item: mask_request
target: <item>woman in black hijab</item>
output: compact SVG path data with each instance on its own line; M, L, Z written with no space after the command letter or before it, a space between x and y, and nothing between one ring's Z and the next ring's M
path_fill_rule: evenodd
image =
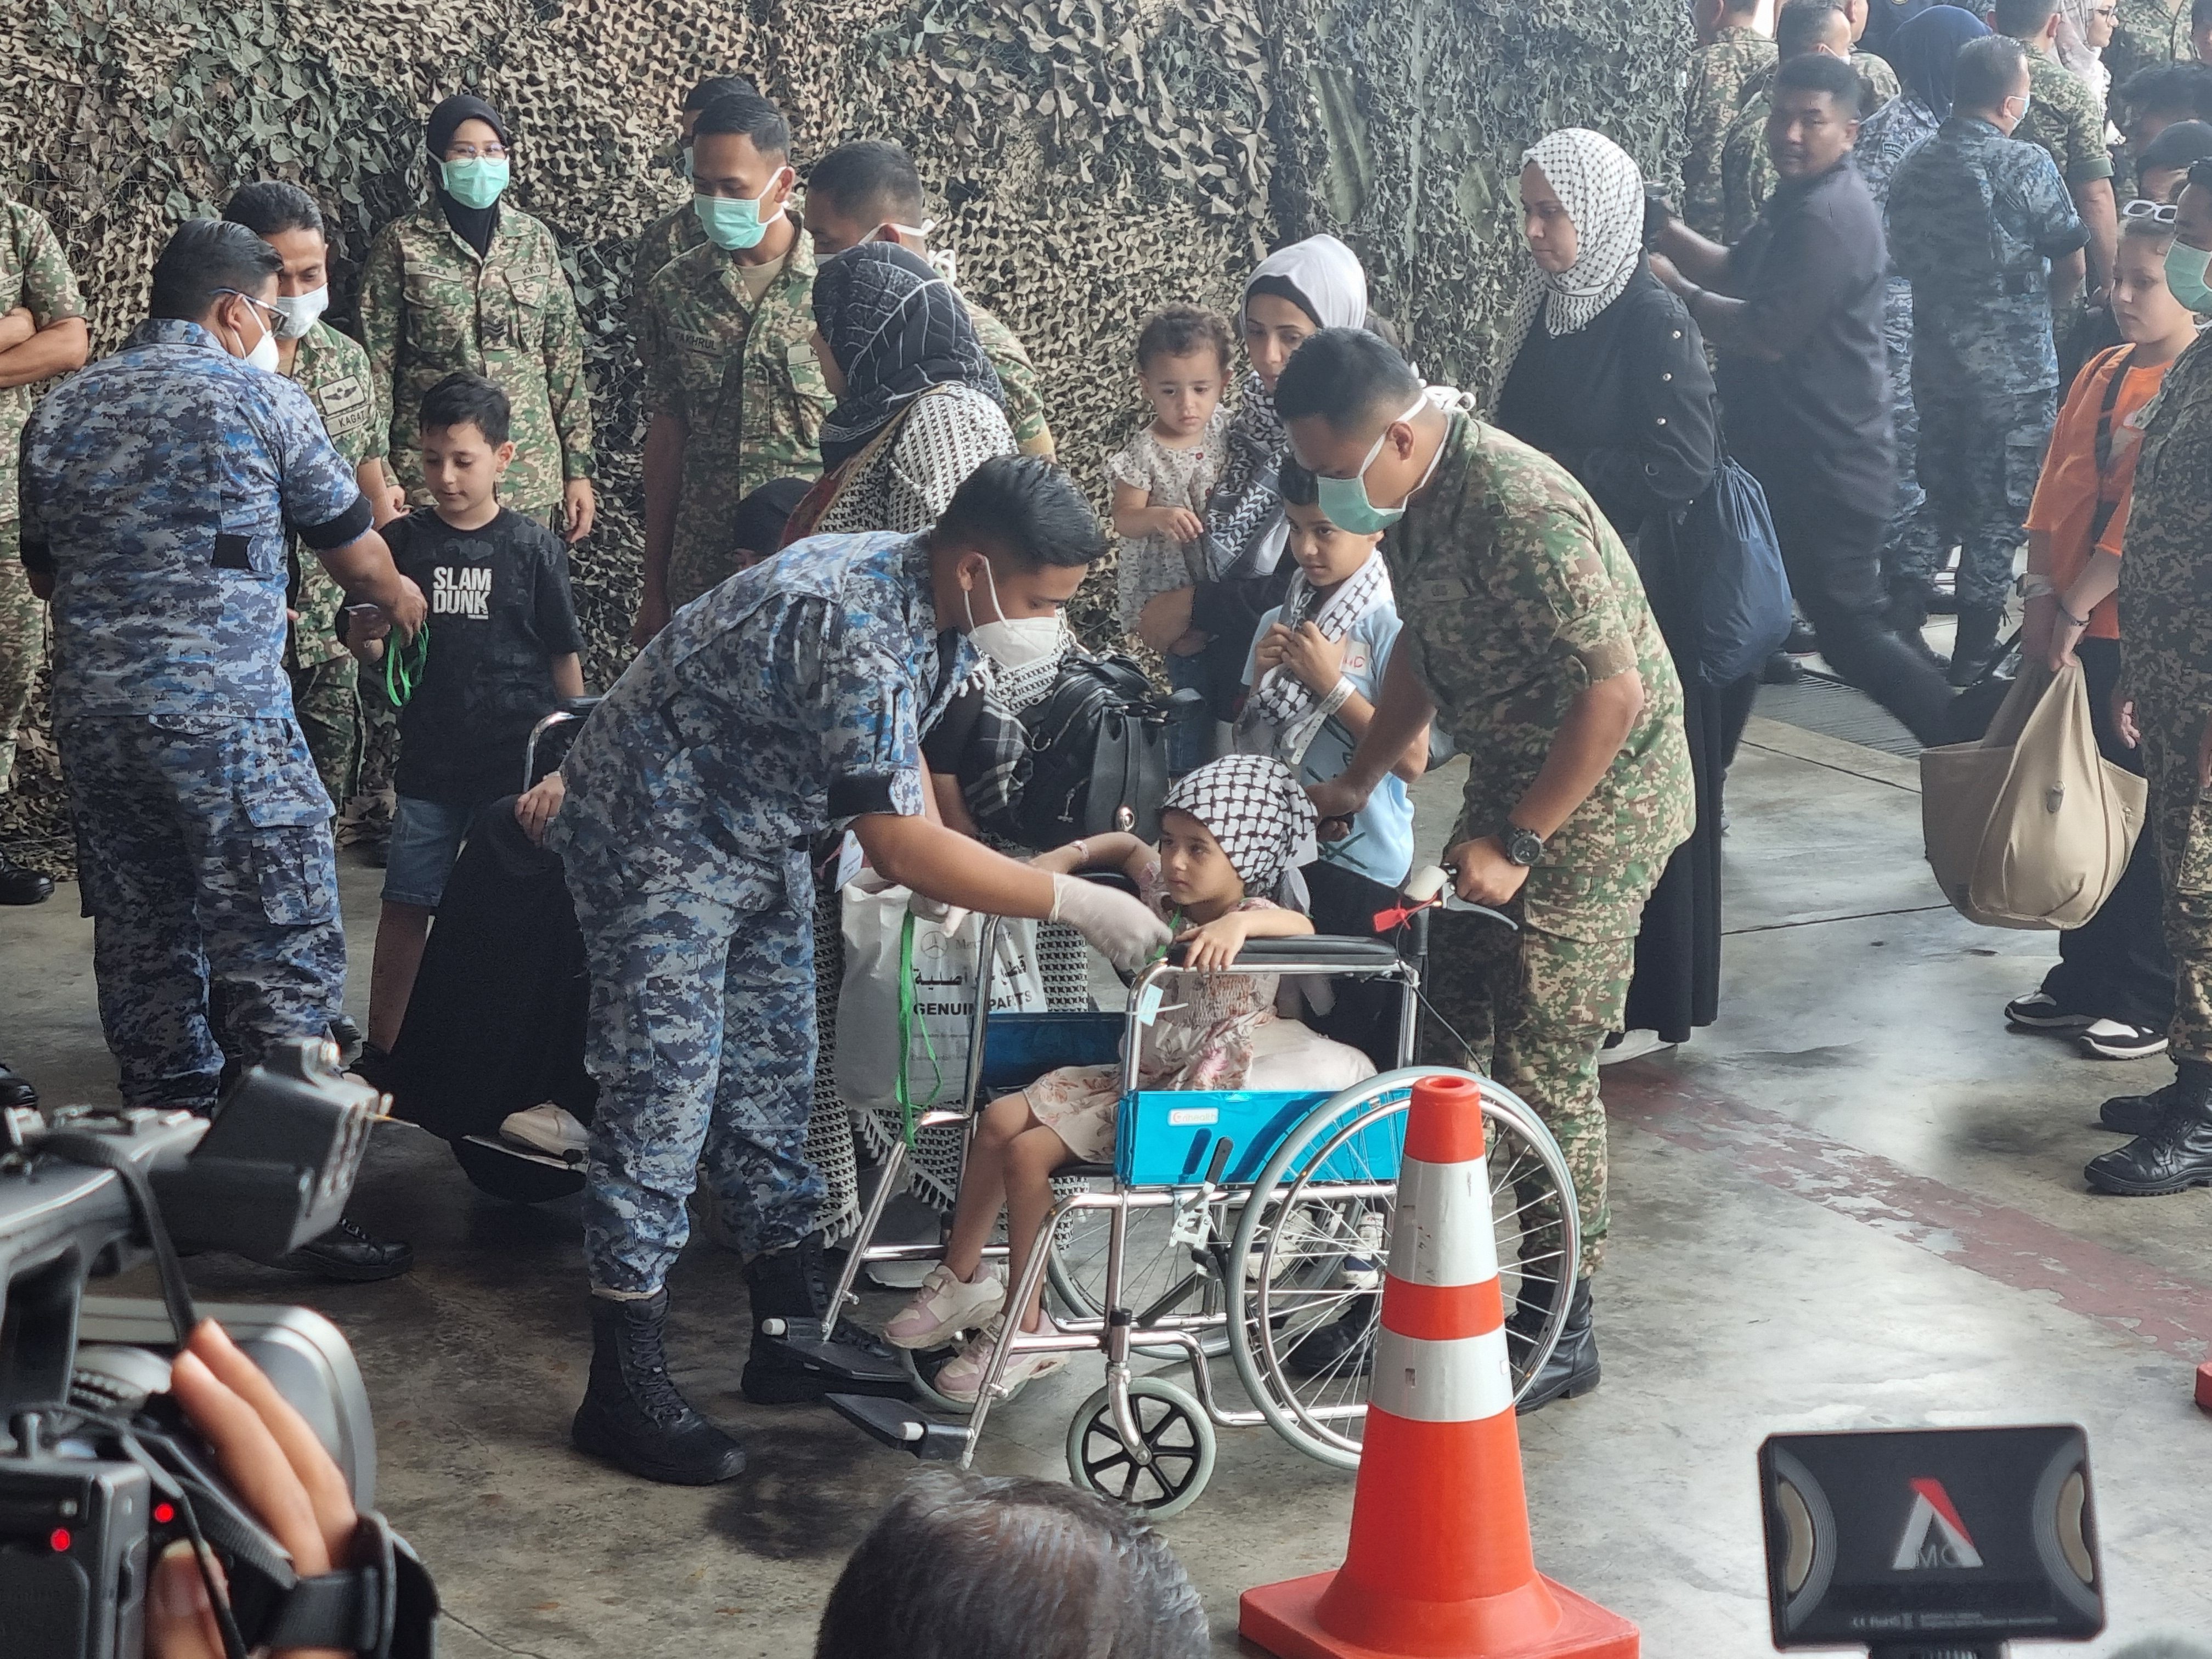
M544 222L503 200L511 167L509 131L495 107L481 98L462 93L439 103L425 125L433 182L431 200L384 229L372 247L363 279L361 327L380 398L389 402L391 465L416 505L428 501L421 470L418 410L424 392L457 370L482 374L500 386L510 400L515 456L500 486L501 504L544 521L574 544L588 533L595 515L594 458L582 327L552 232Z

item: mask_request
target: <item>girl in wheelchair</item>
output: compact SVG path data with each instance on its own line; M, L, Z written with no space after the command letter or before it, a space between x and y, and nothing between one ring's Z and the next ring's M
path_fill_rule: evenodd
M1175 996L1143 1030L1138 1087L1146 1090L1328 1089L1346 1087L1375 1073L1369 1057L1277 1013L1278 975L1225 972L1249 939L1311 934L1296 867L1314 856L1315 813L1293 774L1272 756L1232 755L1189 774L1171 789L1162 808L1158 849L1123 832L1094 836L1039 855L1033 862L1056 873L1113 868L1128 875L1185 946L1188 973L1175 980ZM977 1332L934 1378L936 1390L954 1401L973 1401L988 1367L1010 1283L1018 1283L1054 1199L1050 1180L1064 1165L1112 1162L1121 1078L1118 1065L1061 1067L987 1107L969 1146L945 1259L884 1331L890 1342L915 1351L939 1346L962 1331ZM1065 1366L1066 1354L1016 1353L1001 1378L1010 1389ZM982 1258L1002 1207L1006 1211L1009 1278L1002 1281ZM1040 1304L1020 1310L1023 1330L1041 1328Z

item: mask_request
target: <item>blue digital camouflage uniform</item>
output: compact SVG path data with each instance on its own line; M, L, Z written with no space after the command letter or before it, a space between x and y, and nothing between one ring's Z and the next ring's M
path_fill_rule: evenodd
M1930 580L1953 541L1962 546L1957 597L1961 608L1992 608L2004 604L2042 456L2056 413L2058 375L2048 289L2050 263L2082 247L2089 239L2054 162L2040 147L2007 137L1984 118L1955 114L1896 166L1886 208L1893 265L1913 284L1913 398L1919 421L1916 470L1930 506L1920 532L1897 551L1897 574L1905 580Z
M689 1235L685 1203L702 1167L721 1224L747 1255L791 1245L812 1230L823 1185L805 1153L816 1052L813 903L806 849L816 836L866 812L921 813L926 778L919 740L978 659L963 638L940 642L923 538L881 533L811 538L729 580L684 608L635 659L589 720L562 767L568 795L545 842L561 854L586 945L592 983L586 1061L599 1085L586 1192L586 1262L596 1290L647 1295L658 1289Z
M326 797L295 717L284 665L288 532L317 550L344 545L369 528L370 508L300 386L237 361L198 324L159 319L140 325L119 351L60 383L34 410L23 438L21 488L24 566L53 576L54 729L71 797L85 913L94 919L95 968L104 1027L127 1104L212 1105L222 1059L206 1012L210 980L226 988L231 1040L249 1065L275 1041L322 1035L342 1001L345 964Z

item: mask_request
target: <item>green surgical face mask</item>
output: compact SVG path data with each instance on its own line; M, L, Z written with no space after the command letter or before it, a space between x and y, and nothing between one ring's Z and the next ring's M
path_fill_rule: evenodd
M2191 247L2177 240L2165 255L2165 270L2168 288L2176 300L2193 313L2202 315L2212 314L2212 286L2207 286L2208 267L2212 267L2212 252Z
M760 202L776 187L773 179L757 199L731 198L694 194L693 210L710 242L726 251L743 251L757 246L764 238L769 225L784 215L781 207L764 220L760 214Z
M447 193L467 208L481 210L494 205L506 188L509 179L508 160L478 157L459 161L440 161L441 182Z

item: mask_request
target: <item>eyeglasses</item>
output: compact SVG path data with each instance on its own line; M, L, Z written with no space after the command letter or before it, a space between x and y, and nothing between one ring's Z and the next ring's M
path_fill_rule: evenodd
M273 331L283 321L283 313L279 309L234 289L219 289L215 292L240 299L260 313L264 319L270 319L264 325Z
M508 153L503 145L494 143L482 147L468 143L458 144L449 147L444 158L450 161L464 161L478 159L493 160L506 160Z
M2122 218L2128 220L2150 220L2163 224L2175 224L2178 220L2179 206L2142 198L2129 201L2122 210Z

